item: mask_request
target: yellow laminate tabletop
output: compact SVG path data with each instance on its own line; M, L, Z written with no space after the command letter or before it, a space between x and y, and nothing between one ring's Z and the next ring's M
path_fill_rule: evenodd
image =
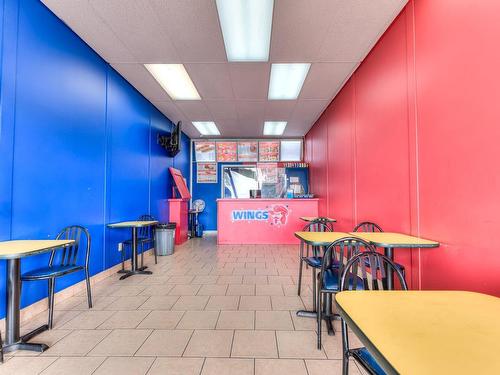
M9 241L0 242L0 259L15 259L50 251L57 248L66 246L74 242L74 240L13 240Z
M494 348L499 348L500 336L500 298L478 293L455 291L348 291L338 293L335 298L341 315L377 360L389 373L412 374L500 374L500 358Z
M342 238L347 237L354 237L348 233L342 232L306 232L300 231L295 233L295 237L306 243L310 245L317 246L326 246Z
M390 248L429 248L438 247L440 243L433 241L399 233L383 232L352 232L350 235L363 239L379 247Z
M120 222L108 224L107 226L111 228L122 228L141 227L151 226L159 223L157 222L159 221L123 221L125 222Z
M307 222L311 222L318 219L323 218L321 219L326 219L327 222L336 222L337 220L332 218L326 217L309 217L303 216L305 217L300 217L300 219Z

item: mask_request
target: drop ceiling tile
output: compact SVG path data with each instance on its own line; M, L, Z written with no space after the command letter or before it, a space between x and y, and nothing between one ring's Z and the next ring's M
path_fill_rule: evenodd
M219 26L218 18L215 1L209 0L152 0L151 4L176 49L180 58L184 62L227 62L221 30Z
M330 16L330 28L328 31L328 36L324 41L320 51L319 58L322 61L361 61L366 55L408 1L406 0L358 0L356 1L341 1L337 3L335 10Z
M286 121L290 116L294 109L296 105L297 101L293 100L273 100L271 101L267 101L265 105L265 120L282 120Z
M275 7L273 19L273 29L272 33L270 57L273 62L312 62L317 61L318 55L326 35L331 22L331 15L337 5L338 7L339 0L275 0Z
M218 63L209 63L205 64L186 64L185 66L187 71L203 99L233 99L234 96L230 77L228 64Z
M64 0L41 0L45 5L60 18L77 34L102 57L109 62L119 61L124 62L133 62L135 58L109 27L101 18L97 16L94 10L90 5L88 0L74 0L70 1Z
M288 122L287 126L283 135L283 137L300 137L304 136L313 124L311 123L310 125L308 121L295 121L293 120Z
M216 120L222 120L237 121L238 118L235 101L225 100L208 100L204 102L212 116Z
M176 105L180 110L189 120L194 121L212 121L213 119L204 102L202 101L175 101Z
M116 70L126 79L149 100L153 102L156 101L168 101L171 99L159 84L147 70L143 64L122 63L118 64L110 64Z
M252 99L256 100L261 99L267 99L270 70L270 64L266 63L229 63L230 75L234 94L236 99Z
M331 99L338 91L342 86L346 80L356 68L358 63L314 63L311 67L299 97L301 99Z
M161 23L167 21L159 19L148 1L126 0L89 0L95 11L114 32L131 52L138 62L151 63L167 63L181 62L170 39L164 30Z
M241 123L258 122L262 123L264 120L266 101L237 101L236 106L238 115L238 119Z
M291 120L299 122L303 122L306 126L315 122L323 111L326 108L330 101L328 100L299 100L291 116Z

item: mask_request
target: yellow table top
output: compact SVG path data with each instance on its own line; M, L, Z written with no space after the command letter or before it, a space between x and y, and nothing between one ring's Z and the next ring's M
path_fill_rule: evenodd
M141 227L150 226L160 223L157 221L123 221L125 222L120 222L108 224L107 226L111 228L122 228Z
M74 242L74 240L13 240L7 241L0 242L0 259L15 259L50 251L54 249L68 245Z
M310 245L317 246L326 246L330 244L335 241L344 237L354 237L348 233L340 232L308 232L300 231L294 233L297 238L306 243Z
M311 222L318 219L319 218L327 219L328 222L336 222L337 220L332 218L326 217L317 217L319 216L313 217L309 217L303 216L305 217L300 217L300 219L307 222Z
M420 238L408 235L398 233L384 232L352 232L350 235L358 237L370 242L376 246L380 247L389 248L429 248L438 247L439 243L434 241Z
M500 358L494 349L499 347L500 337L500 298L478 293L454 291L348 291L338 293L335 298L341 315L382 366L390 373L413 374L500 374Z

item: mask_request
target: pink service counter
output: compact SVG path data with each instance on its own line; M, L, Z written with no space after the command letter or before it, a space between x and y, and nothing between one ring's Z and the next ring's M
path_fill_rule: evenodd
M217 216L218 244L298 244L298 239L294 237L294 232L302 230L306 223L299 218L305 216L318 216L318 199L255 199L217 199Z

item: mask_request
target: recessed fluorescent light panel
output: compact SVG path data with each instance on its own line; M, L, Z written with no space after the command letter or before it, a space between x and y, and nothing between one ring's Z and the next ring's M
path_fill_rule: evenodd
M197 90L187 72L185 68L182 64L145 64L146 68L153 76L173 100L202 100Z
M193 121L192 123L202 136L203 135L220 135L220 133L215 123L210 121Z
M299 95L311 65L310 63L299 63L283 64L272 64L271 70L270 81L268 96L268 100L292 100L297 99Z
M286 121L267 121L264 123L264 127L263 134L266 135L275 136L283 134L286 127L287 123Z
M228 61L268 61L269 57L274 0L217 0L216 3L223 36Z

